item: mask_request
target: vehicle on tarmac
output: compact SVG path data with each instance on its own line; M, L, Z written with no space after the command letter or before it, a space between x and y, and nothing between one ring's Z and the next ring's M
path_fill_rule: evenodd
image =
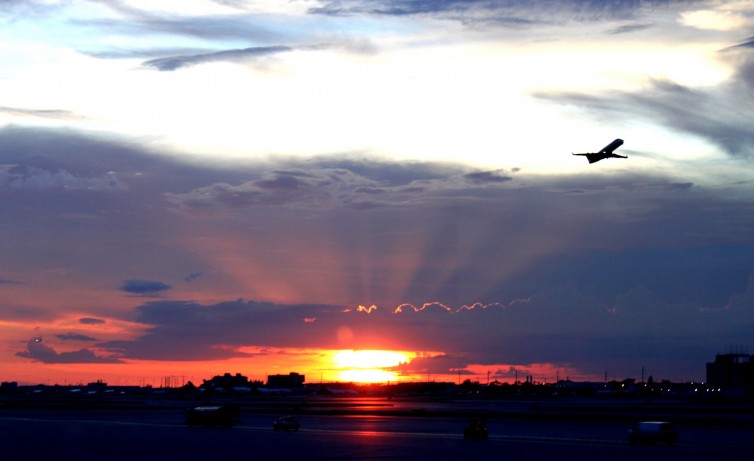
M470 421L468 425L464 429L464 439L469 440L487 440L488 436L488 430L487 425L485 420L480 418L475 418Z
M194 407L187 409L185 413L186 423L189 427L199 426L206 427L218 427L231 428L237 421L239 412L236 407L228 405L207 405Z
M631 444L643 443L650 444L663 444L672 445L678 441L678 433L673 424L669 422L655 421L636 422L628 432L628 442Z
M300 423L295 417L291 416L282 416L273 421L273 429L276 431L291 431L289 430L298 431L300 428Z

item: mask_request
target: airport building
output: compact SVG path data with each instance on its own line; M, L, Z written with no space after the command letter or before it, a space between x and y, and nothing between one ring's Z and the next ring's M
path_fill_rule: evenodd
M305 380L305 376L298 373L292 372L287 375L268 375L267 386L274 388L293 388L302 387Z
M706 363L706 370L707 384L714 388L720 388L725 392L729 393L733 392L735 393L750 394L754 393L754 356L748 354L734 353L718 354L714 362Z

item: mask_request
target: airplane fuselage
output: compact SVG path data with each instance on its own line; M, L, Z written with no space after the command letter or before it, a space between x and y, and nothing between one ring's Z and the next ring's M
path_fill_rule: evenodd
M612 152L622 145L624 141L621 139L616 139L596 153L584 153L572 154L578 156L585 156L590 164L597 162L604 159L611 158L627 158L627 156L623 156Z

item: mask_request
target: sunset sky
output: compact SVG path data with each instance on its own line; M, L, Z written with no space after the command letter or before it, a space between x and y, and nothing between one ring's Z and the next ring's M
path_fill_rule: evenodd
M732 349L754 352L754 6L751 1L427 0L7 0L0 3L0 380L24 383L84 383L101 379L113 384L156 384L168 376L198 382L229 371L265 381L268 374L304 373L308 381L509 380L530 376L542 381L640 378L642 369L656 380L705 380L705 363ZM626 141L617 152L630 157L591 164L571 152L595 152L618 137Z

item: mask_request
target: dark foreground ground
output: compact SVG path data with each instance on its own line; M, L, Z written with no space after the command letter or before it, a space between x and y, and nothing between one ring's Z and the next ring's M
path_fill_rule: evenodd
M558 459L588 460L696 460L749 459L754 450L754 416L748 407L733 405L719 406L671 405L642 402L612 402L432 401L369 399L324 399L304 402L281 399L237 402L241 411L238 423L232 428L190 428L185 425L183 409L201 402L179 401L123 402L119 404L83 402L0 402L0 460L25 461L60 459L81 461L164 460L374 460ZM630 422L648 419L673 420L680 433L680 442L674 446L631 446L625 441ZM478 415L487 417L490 437L485 441L467 441L461 436L469 418ZM272 422L277 415L296 413L302 428L296 432L272 431Z

